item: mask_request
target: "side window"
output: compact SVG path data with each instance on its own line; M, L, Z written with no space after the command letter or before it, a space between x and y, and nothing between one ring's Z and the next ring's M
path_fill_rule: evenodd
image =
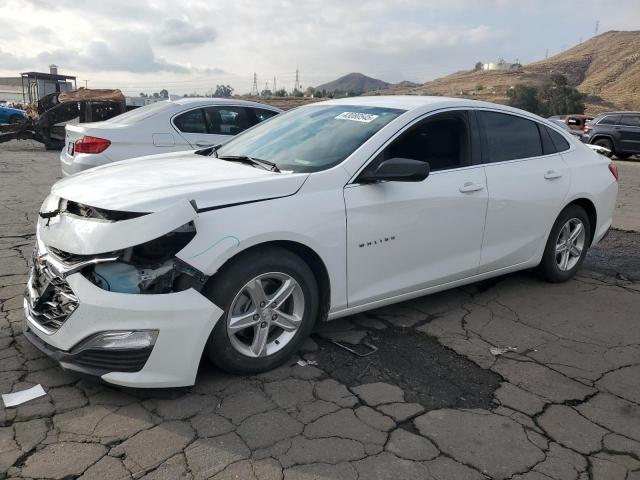
M252 126L253 122L246 108L242 107L226 106L206 107L206 111L209 128L209 133L213 134L230 135L235 135Z
M626 115L622 115L622 118L620 122L621 125L637 127L640 127L640 115L636 114L624 114Z
M184 133L200 133L205 134L207 133L207 129L204 117L204 113L202 109L197 109L188 111L179 115L174 119L174 123L178 130Z
M272 117L277 115L279 113L274 111L263 109L257 108L253 108L250 110L252 110L256 118L258 123L259 123Z
M406 158L428 162L432 171L444 170L469 165L470 139L468 129L468 118L466 112L448 112L428 118L412 127L393 142L382 152L382 156L376 159L376 164L384 160L396 157Z
M570 148L570 144L568 142L561 134L554 130L547 127L545 127L557 151L560 152L568 150Z
M618 124L620 119L620 115L606 115L606 116L597 122L597 124L606 125L614 125Z
M490 163L541 156L543 152L540 134L535 122L513 115L495 112L479 111L478 116L483 127L486 140L486 147L489 158L484 163Z

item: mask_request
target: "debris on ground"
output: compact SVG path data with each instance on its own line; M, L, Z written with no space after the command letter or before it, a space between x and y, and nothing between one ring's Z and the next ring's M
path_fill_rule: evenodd
M502 355L509 352L516 352L518 348L514 347L509 347L511 346L507 347L491 347L489 350L492 355L497 356Z
M12 407L20 405L29 401L40 397L46 395L46 393L43 388L40 384L35 386L28 389L8 394L2 394L2 400L6 408Z

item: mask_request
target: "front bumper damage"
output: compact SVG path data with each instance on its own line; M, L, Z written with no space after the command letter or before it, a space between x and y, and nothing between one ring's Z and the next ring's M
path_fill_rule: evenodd
M83 274L83 268L90 268L99 261L114 261L108 253L154 240L195 219L198 214L188 201L162 211L119 221L106 221L63 213L41 217L38 222L36 249L24 301L26 319L24 336L39 349L59 362L63 368L99 377L106 382L124 386L153 388L185 386L194 384L204 345L223 311L194 288L155 294L121 293L102 288ZM67 263L53 252L60 251L83 256L82 262Z

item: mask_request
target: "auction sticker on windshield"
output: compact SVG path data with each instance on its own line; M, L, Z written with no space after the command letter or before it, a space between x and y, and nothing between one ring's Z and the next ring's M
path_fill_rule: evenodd
M370 114L366 113L354 112L344 112L335 117L335 119L341 119L354 121L366 123L369 123L379 117L379 115Z

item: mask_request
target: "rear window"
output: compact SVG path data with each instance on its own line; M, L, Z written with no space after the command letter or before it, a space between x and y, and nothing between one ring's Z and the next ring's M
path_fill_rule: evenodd
M535 122L513 115L494 112L480 111L479 116L485 133L487 152L489 157L484 163L490 163L541 156L543 152L540 134Z
M174 104L169 101L161 101L134 109L112 118L104 121L108 123L127 124L134 124L146 119L163 111L171 109Z
M550 136L554 146L555 146L556 151L560 152L568 150L570 147L570 145L566 139L559 133L551 128L545 127Z
M629 126L640 127L640 114L624 114L626 115L622 115L622 118L620 122L621 125Z
M199 108L180 114L174 119L174 123L180 132L187 133L195 133L204 134L208 133L203 109Z

